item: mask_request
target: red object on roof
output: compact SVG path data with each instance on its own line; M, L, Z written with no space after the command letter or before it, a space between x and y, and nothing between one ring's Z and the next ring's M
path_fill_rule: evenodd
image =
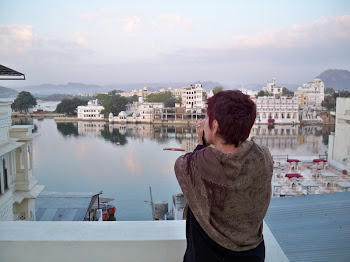
M286 161L290 163L291 162L300 162L300 160L296 159L289 159Z
M36 111L34 111L35 114L39 114L44 113L43 109L39 109Z
M298 178L303 177L302 175L295 173L296 174L290 173L288 174L286 174L285 177L286 177L290 179L290 178L294 177Z
M313 162L317 163L320 162L327 162L327 160L325 159L313 159Z

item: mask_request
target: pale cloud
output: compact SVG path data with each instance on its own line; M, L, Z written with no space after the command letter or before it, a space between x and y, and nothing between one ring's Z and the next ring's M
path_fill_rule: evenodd
M139 26L142 20L142 17L140 16L134 16L127 18L119 20L123 23L123 31L127 33L129 37L135 37L136 35L136 30Z
M74 34L73 38L75 42L79 45L83 46L87 46L88 44L87 38L81 33L78 32Z
M271 47L288 48L299 48L308 47L314 45L319 45L319 43L328 43L341 40L342 41L350 42L350 15L343 15L345 16L335 17L331 16L322 18L308 25L295 25L290 28L281 28L269 29L254 35L248 36L232 36L232 44L229 45L233 48L244 48L242 49L251 48Z
M0 53L9 53L7 52L23 53L26 49L31 47L38 38L36 34L34 34L32 26L26 25L20 25L17 24L13 25L0 25Z
M32 26L28 25L0 25L0 58L6 61L10 60L15 61L22 61L21 63L46 63L64 63L77 61L82 57L93 54L93 52L85 47L87 44L87 40L82 34L78 33L70 37L58 38L54 38L38 35Z
M142 16L140 15L127 16L125 13L118 12L114 9L108 10L104 8L97 12L94 12L80 15L80 18L84 20L96 20L101 23L104 24L118 24L122 26L122 31L126 33L130 37L135 37L137 28L140 26L142 20Z
M104 8L102 9L97 12L93 12L85 14L81 14L80 17L82 19L90 20L91 19L96 19L105 17L107 13L107 9Z
M305 25L298 25L288 28L278 28L267 30L253 36L234 36L234 41L224 42L208 47L204 44L193 47L184 47L172 52L165 53L160 58L159 64L172 61L171 65L167 65L168 72L176 72L181 78L187 76L187 71L191 72L192 79L201 79L204 75L208 80L217 79L228 81L235 79L252 82L252 78L264 81L273 76L291 82L301 82L308 81L327 68L348 68L350 59L350 14L338 17L326 17ZM189 70L198 67L200 71Z
M170 30L173 31L177 28L182 28L186 30L191 30L193 26L193 22L191 19L185 18L182 17L176 14L161 14L156 21L153 21L151 25L151 31L154 31L159 28L164 26Z

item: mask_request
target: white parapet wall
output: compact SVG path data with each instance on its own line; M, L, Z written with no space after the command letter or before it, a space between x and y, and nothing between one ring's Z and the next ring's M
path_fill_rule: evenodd
M148 262L182 262L186 246L185 231L185 221L144 221L90 222L34 222L24 221L22 222L0 222L0 261L13 262L19 262L24 261L29 262L48 261L52 262L73 261L95 262L100 261L135 262L143 261ZM264 231L266 250L266 262L276 261L281 262L288 261L265 223Z

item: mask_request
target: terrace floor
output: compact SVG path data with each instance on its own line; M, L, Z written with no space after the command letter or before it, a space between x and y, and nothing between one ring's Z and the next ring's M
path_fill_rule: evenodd
M312 162L299 162L297 166L294 164L289 163L285 160L275 160L274 167L274 173L273 177L274 181L273 186L273 193L274 197L285 196L305 195L314 194L319 194L339 192L350 191L350 176L328 166L324 167ZM286 177L286 174L292 175L295 174L299 174L303 177L297 178L290 178Z

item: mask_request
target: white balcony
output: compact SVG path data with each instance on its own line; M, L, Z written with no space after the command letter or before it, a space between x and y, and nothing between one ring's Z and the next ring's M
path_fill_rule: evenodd
M0 222L0 261L12 262L51 261L49 262L75 261L94 262L98 261L137 262L141 261L158 262L178 262L182 261L186 246L185 233L185 221L126 221L124 222ZM266 262L280 262L289 261L285 255L266 224L264 222L264 234L266 250Z

